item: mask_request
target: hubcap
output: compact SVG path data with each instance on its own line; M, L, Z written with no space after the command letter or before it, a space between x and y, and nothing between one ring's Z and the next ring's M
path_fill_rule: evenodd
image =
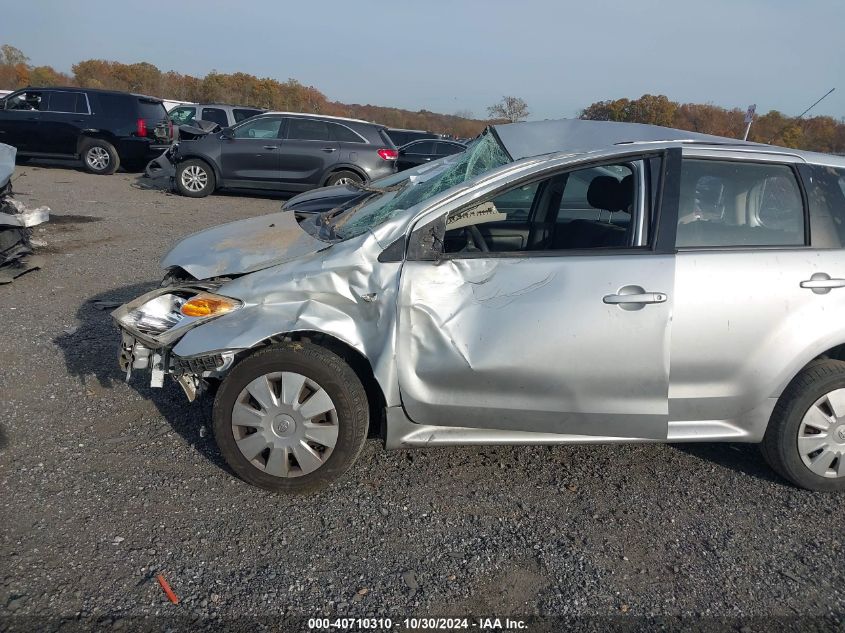
M845 388L834 390L823 396L812 405L804 416L798 431L798 449L803 463L816 474L828 478L838 478L845 477Z
M184 187L190 191L194 192L198 192L204 189L208 181L208 175L204 169L196 165L191 165L182 171L181 177L181 181Z
M298 373L286 372L274 372L262 376L249 383L239 394L232 411L232 431L239 450L254 466L270 475L278 477L295 477L307 474L320 468L330 456L338 440L338 424L336 408L326 391L314 381Z
M86 154L86 160L90 167L96 170L104 170L109 165L110 159L109 153L104 148L97 146L90 148Z
M358 182L357 180L350 177L341 177L335 181L335 184L340 185L345 185L352 184Z

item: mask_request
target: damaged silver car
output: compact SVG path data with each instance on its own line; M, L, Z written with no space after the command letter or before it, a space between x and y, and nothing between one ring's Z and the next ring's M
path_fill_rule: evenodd
M756 442L776 471L798 486L818 490L845 490L845 159L650 126L586 121L549 121L492 126L462 154L353 189L327 189L322 210L319 191L289 201L281 212L212 228L181 241L161 262L168 272L164 285L113 312L122 332L122 370L150 369L155 387L170 373L192 401L201 391L216 389L212 426L221 451L235 473L256 486L293 492L319 489L342 474L354 463L369 433L380 435L390 449L465 444L547 444L600 442Z

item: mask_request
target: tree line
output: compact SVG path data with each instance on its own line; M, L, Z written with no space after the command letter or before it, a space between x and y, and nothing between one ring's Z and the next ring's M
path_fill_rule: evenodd
M620 99L593 103L579 114L582 119L647 123L704 133L741 139L745 129L745 111L738 108L728 109L710 104L680 103L669 100L667 96L646 94L638 99ZM841 154L845 153L845 121L828 116L816 116L799 119L773 110L754 118L748 139L754 142L769 143L792 148Z
M144 62L129 64L103 60L85 60L74 64L70 74L57 71L49 66L32 66L23 52L7 44L0 48L0 87L10 89L29 86L74 86L135 92L174 100L211 103L225 103L278 110L315 113L356 118L378 122L391 127L420 129L449 134L458 138L471 138L480 133L490 122L471 118L469 113L450 115L421 110L416 112L403 109L364 104L347 104L329 100L320 90L291 79L283 82L270 78L261 78L241 72L227 74L213 71L201 78L173 71L162 71L152 64Z
M144 62L131 64L102 60L86 60L73 64L71 74L60 72L49 66L33 66L22 51L4 44L0 49L0 87L9 89L28 86L75 86L137 92L169 99L197 102L218 102L280 110L317 113L375 121L391 127L422 129L463 138L473 138L491 123L521 120L528 115L528 106L522 98L506 96L488 109L489 119L476 119L466 110L450 115L421 110L416 111L366 104L347 104L330 100L318 89L293 79L282 82L241 72L227 74L213 71L201 78L172 71L162 71L152 64ZM734 138L741 137L744 131L744 111L738 108L728 109L711 104L681 103L669 100L667 96L646 94L637 99L624 98L593 103L580 112L580 118L586 119L648 123ZM827 116L796 118L774 110L755 118L748 140L795 148L845 154L845 121Z

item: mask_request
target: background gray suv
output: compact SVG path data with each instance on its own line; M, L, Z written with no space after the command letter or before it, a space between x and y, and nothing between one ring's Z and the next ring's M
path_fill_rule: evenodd
M395 172L398 151L381 125L358 120L318 115L278 112L270 112L249 119L233 127L193 140L180 141L174 148L171 160L175 165L175 183L179 192L189 197L204 197L219 188L243 188L282 191L301 191L326 185L366 182Z

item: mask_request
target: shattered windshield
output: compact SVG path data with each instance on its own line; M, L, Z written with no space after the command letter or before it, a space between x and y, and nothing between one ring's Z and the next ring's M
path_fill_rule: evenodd
M341 239L350 239L382 224L402 210L407 209L444 191L490 170L508 163L510 159L492 134L487 133L465 151L457 162L451 163L448 168L427 178L423 174L409 179L395 189L388 188L376 197L367 199L364 203L338 215L332 227L336 236ZM378 184L384 186L383 178Z

